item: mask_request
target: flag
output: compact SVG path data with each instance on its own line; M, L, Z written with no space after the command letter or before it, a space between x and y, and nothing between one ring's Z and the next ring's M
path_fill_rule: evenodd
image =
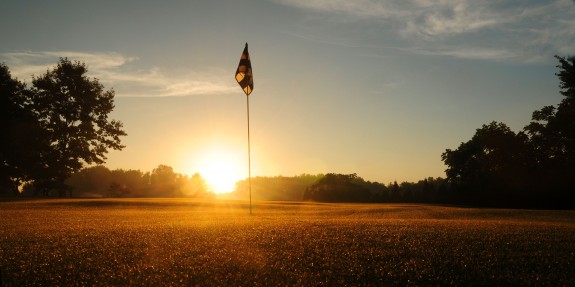
M251 63L249 54L248 49L248 44L246 43L244 50L241 56L239 64L237 69L235 75L236 80L245 93L246 95L250 95L253 90L253 77Z

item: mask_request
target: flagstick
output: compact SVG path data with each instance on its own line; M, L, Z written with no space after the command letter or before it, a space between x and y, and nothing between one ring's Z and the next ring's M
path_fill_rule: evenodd
M249 97L250 96L246 95L247 103L247 113L248 133L248 170L249 176L248 180L249 186L250 209L250 215L252 215L252 203L251 184L251 158L250 141L250 137L249 118Z

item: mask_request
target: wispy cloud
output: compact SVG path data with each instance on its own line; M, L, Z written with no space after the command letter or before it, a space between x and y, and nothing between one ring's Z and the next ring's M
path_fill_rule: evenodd
M478 47L465 47L457 46L455 47L443 47L435 49L411 49L412 53L427 55L454 56L453 57L472 59L483 60L502 60L513 59L517 57L517 55L505 49L482 48Z
M105 53L99 52L92 53L68 51L20 51L0 54L2 61L8 65L13 75L21 80L29 81L33 75L39 76L55 65L60 57L66 57L72 60L78 60L84 62L88 65L88 76L96 78L107 88L114 88L116 96L123 97L137 96L150 97L224 94L233 92L235 86L222 76L224 71L210 70L203 73L175 71L167 71L157 67L145 69L137 69L134 64L140 59L112 52Z
M448 0L360 0L353 1L337 0L276 0L284 4L326 15L337 15L336 19L342 19L342 23L349 24L353 19L380 23L381 31L380 35L387 33L393 33L405 40L403 48L416 53L450 56L460 58L501 61L536 62L557 53L572 53L575 43L575 3L571 0L535 1L502 1Z
M425 0L418 0L414 5L417 12L413 14L411 18L406 21L406 25L404 29L404 33L427 36L431 39L435 37L452 36L464 33L467 33L499 25L510 20L501 15L497 11L491 11L480 4L485 2L475 1L471 2L467 1L439 1L433 2Z
M306 9L310 9L327 12L359 17L367 18L394 17L399 16L398 13L403 13L407 12L397 8L396 1L384 1L362 0L355 0L353 1L343 0L280 0L281 3Z
M19 51L15 52L2 53L2 57L10 67L13 73L20 78L29 78L33 75L37 76L45 72L50 67L54 66L60 57L66 57L73 60L79 60L88 63L91 74L95 74L109 70L116 69L138 59L135 57L126 57L117 53L90 53L67 51L61 51L57 52L51 51L41 51L37 52L31 51Z

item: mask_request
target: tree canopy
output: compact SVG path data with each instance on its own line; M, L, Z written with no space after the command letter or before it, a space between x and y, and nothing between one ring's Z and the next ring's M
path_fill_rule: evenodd
M32 180L34 172L39 169L41 156L41 152L47 143L45 136L45 132L39 124L37 116L32 107L32 96L31 91L27 89L25 84L12 77L8 67L4 64L0 64L0 131L2 140L0 140L0 195L14 195L18 193L18 187L21 182L25 181Z
M532 122L525 127L525 131L530 135L529 141L532 147L537 170L538 176L545 178L554 189L562 189L566 190L574 187L571 177L575 172L575 56L565 57L555 56L559 61L557 67L560 71L556 73L560 81L559 87L561 93L564 97L557 107L553 106L546 106L541 109L534 112L532 116Z
M533 205L539 205L543 202L565 206L575 197L575 183L571 178L575 172L575 57L555 57L560 62L557 66L560 92L564 97L557 106L546 106L533 112L531 121L522 132L514 133L503 123L493 122L478 129L472 139L463 143L455 150L447 149L442 155L442 159L447 166L446 175L453 188L463 192L480 193L483 200L500 203L504 202L513 203L527 202Z
M463 143L455 150L447 149L442 155L442 159L448 167L446 171L447 177L455 184L463 186L468 190L480 190L485 188L496 189L502 189L511 188L515 185L519 184L524 178L529 158L527 154L526 143L526 136L522 133L516 134L504 123L493 122L476 130L475 135L467 142Z
M25 85L11 78L7 68L4 64L0 68L2 92L1 97L3 109L8 109L7 113L3 112L2 131L7 141L2 147L2 182L9 182L17 186L26 180L35 182L36 187L46 191L50 189L58 189L62 196L67 189L63 181L73 173L79 170L86 164L101 164L105 162L108 149L122 150L123 146L119 137L126 135L121 122L109 119L108 115L114 108L114 91L104 89L97 79L87 77L87 64L77 61L73 62L65 58L61 58L56 66L41 76L33 78L31 89L27 89Z

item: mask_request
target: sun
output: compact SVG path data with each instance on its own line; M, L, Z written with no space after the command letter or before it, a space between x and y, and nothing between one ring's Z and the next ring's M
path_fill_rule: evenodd
M209 187L216 194L227 193L234 191L236 182L243 179L242 172L237 160L233 155L227 152L219 151L214 151L203 155L199 168L199 172L206 182Z

